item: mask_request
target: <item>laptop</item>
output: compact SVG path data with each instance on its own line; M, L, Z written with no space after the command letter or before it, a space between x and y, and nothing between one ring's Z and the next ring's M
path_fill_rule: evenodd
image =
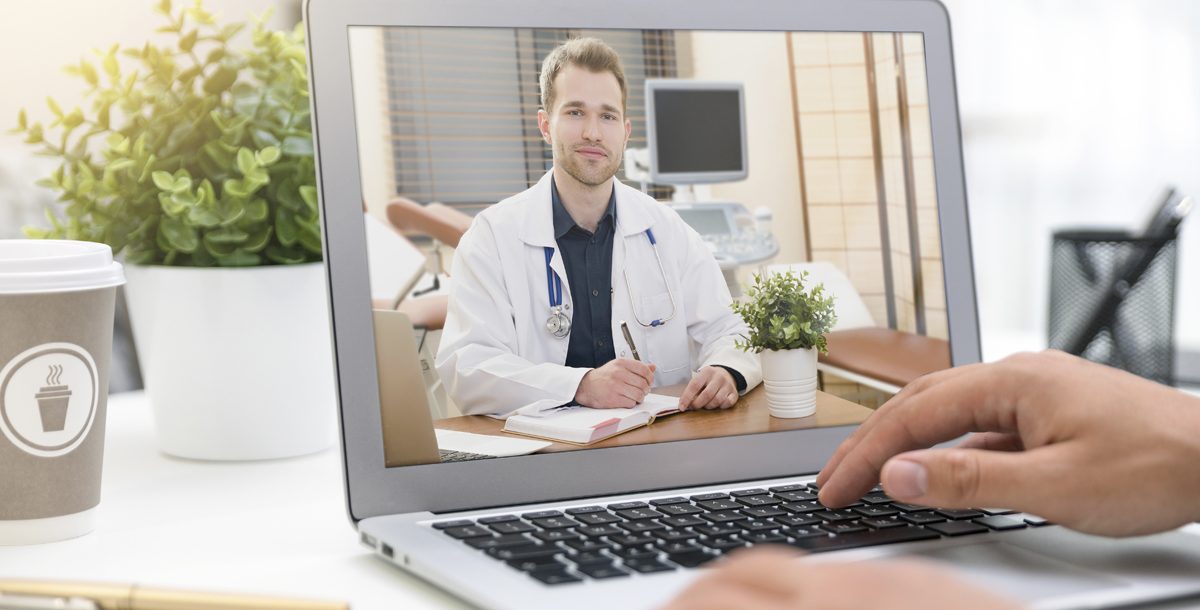
M948 17L933 0L763 0L752 7L709 0L615 1L589 6L543 1L310 0L306 8L315 132L349 517L362 543L385 560L474 604L489 608L647 608L660 606L731 551L762 544L785 544L811 552L800 561L853 561L895 556L921 556L1038 608L1105 607L1200 592L1200 545L1184 532L1120 541L1085 536L1003 508L945 511L896 503L876 489L848 510L830 511L815 502L814 476L855 424L827 413L870 413L838 395L864 394L851 382L826 379L816 416L791 421L767 417L750 393L726 413L685 413L584 449L555 445L530 455L445 463L435 458L428 429L499 433L500 421L483 416L409 420L396 435L385 422L380 378L412 374L380 363L362 206L362 192L385 187L410 198L478 209L530 187L552 163L535 125L538 67L548 51L571 36L596 36L620 52L630 83L629 117L635 125L629 148L645 148L650 156L671 148L646 129L646 79L739 82L744 90L744 113L707 117L745 140L741 180L704 182L706 172L729 169L704 159L675 163L682 184L633 184L666 203L677 195L769 207L781 262L828 261L845 271L874 315L898 330L948 339L950 361L959 366L981 360ZM388 438L405 438L404 426L420 426L418 458L395 460Z

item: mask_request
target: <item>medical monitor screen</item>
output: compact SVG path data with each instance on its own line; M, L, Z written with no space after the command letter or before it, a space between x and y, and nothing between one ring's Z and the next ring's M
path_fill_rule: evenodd
M362 200L326 202L362 208L370 266L391 265L388 286L372 286L374 308L404 312L412 324L376 324L384 453L387 467L595 449L858 424L916 376L951 366L923 39L913 33L672 31L467 28L351 27L349 43ZM658 158L663 168L712 169L733 164L737 129L744 130L746 177L735 181L684 184L656 181L645 166L649 155L647 81L670 81L683 88L656 101ZM733 84L742 91L743 117L734 121L734 96L698 89L701 83ZM799 308L787 295L821 286L820 308ZM397 238L421 257L395 257ZM826 353L802 349L826 337Z
M648 95L653 104L653 110L649 113L654 122L649 132L655 175L677 183L686 182L721 182L744 177L742 104L740 90L694 88L651 88Z

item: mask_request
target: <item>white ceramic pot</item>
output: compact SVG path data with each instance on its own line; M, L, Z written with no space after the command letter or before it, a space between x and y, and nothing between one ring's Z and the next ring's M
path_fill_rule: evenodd
M242 268L197 268L127 265L127 294L133 330L146 389L153 408L158 445L163 452L180 457L209 460L263 460L303 455L329 448L335 439L336 406L323 268L320 263Z
M765 350L760 353L765 390L767 395L770 416L782 418L796 418L809 416L816 412L817 371L817 349L811 349L773 350Z

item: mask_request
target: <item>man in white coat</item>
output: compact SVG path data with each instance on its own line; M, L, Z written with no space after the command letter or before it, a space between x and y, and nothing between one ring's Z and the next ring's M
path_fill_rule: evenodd
M504 417L518 410L536 411L574 403L597 408L629 407L641 402L652 387L688 383L679 400L683 409L733 408L739 396L762 381L758 357L735 348L735 339L749 332L741 319L730 310L731 297L715 259L701 239L671 208L614 179L633 126L626 116L627 87L619 56L598 39L574 39L553 50L543 64L540 78L542 107L536 115L541 134L553 151L553 168L534 186L479 213L459 243L452 268L454 283L436 367L453 400L464 413ZM626 323L631 341L626 339L621 322Z

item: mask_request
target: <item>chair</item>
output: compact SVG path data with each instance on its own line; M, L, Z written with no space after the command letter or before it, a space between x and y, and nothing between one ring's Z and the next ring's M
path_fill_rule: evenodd
M904 386L921 376L951 366L949 343L944 340L877 326L865 303L846 275L830 262L804 262L769 266L768 272L784 273L789 270L799 273L805 271L809 272L809 282L823 284L827 292L835 296L834 307L838 318L833 329L827 335L827 353L819 355L818 370L894 395Z
M432 288L413 293L411 297L403 299L396 308L408 315L414 326L431 330L443 329L448 305L448 294L426 294L441 288L439 274L443 268L440 244L456 247L471 223L471 217L444 204L436 202L424 205L401 196L389 201L385 209L386 218L392 227L402 235L423 234L435 239L429 262L434 279Z

